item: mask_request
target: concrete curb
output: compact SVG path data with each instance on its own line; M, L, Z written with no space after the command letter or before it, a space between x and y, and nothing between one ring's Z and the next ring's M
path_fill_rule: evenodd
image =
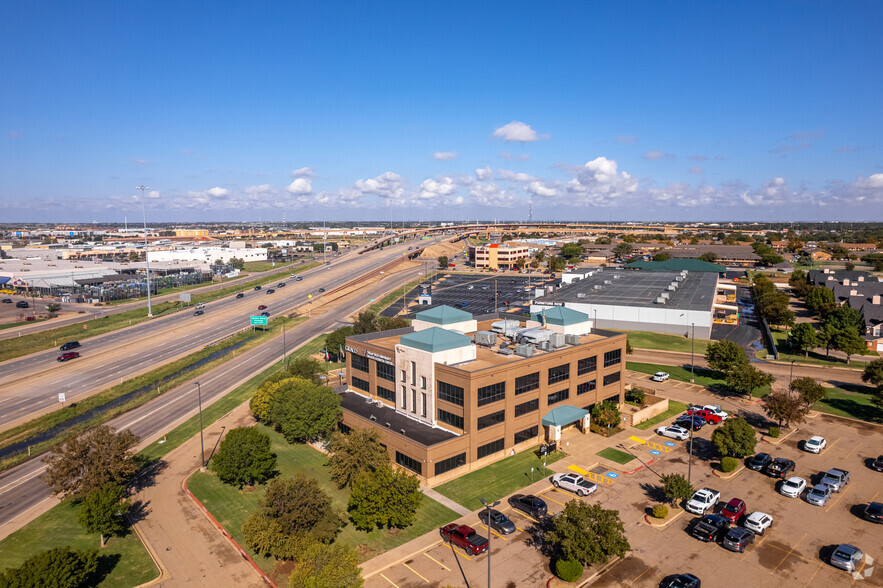
M162 563L152 545L147 540L136 523L132 523L131 526L133 530L152 559L154 564L159 571L159 575L155 578L138 586L137 588L147 587L158 584L164 581L171 579L171 577L168 571Z
M745 466L744 463L736 469L731 472L719 472L712 467L712 474L719 478L727 480L735 477L747 468Z
M649 515L644 515L645 522L652 527L662 529L666 528L675 521L688 511L682 509L678 509L678 512L668 517L664 520L660 522L654 522L659 520L655 519Z
M764 442L774 445L779 445L787 439L798 432L801 429L797 428L794 428L786 435L775 438L769 436L764 434L763 433L761 437Z

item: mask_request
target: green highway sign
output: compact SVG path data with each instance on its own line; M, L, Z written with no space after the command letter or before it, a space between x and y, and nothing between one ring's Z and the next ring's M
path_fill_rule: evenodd
M264 316L250 316L250 325L254 326L259 325L267 326L268 322L268 317Z

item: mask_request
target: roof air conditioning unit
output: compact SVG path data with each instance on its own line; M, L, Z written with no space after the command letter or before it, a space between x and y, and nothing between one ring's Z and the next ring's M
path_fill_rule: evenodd
M560 348L564 346L566 342L565 339L565 335L561 333L553 333L550 338L550 341L553 348Z
M598 284L597 284L593 286L594 291L595 290L598 290L602 288L602 285Z
M541 351L549 352L552 350L552 346L550 341L541 341L538 346Z
M530 357L534 354L534 350L533 345L521 344L516 346L516 350L515 351L516 355L524 357Z
M665 298L661 296L659 296L655 301L656 304L660 304L664 305L666 302Z
M400 433L403 435L406 435L406 430L404 429L400 429Z
M577 293L577 298L585 298L586 296L586 294L581 292L579 293Z
M510 349L506 348L502 348L497 352L502 355L509 356L513 355L515 353Z
M580 344L580 335L569 334L565 336L565 343L571 345L576 345Z
M372 421L377 421L376 416L372 414L369 418Z

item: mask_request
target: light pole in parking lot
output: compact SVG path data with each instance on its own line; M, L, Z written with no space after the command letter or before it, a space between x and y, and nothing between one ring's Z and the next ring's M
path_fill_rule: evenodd
M149 187L142 185L135 188L142 191L142 207L144 223L145 253L146 276L147 286L148 317L152 317L151 295L150 288L149 257L148 250L149 250L148 237L146 223L146 207L144 197L145 190L149 190Z
M790 364L789 379L789 394L792 390L793 370L794 363L798 360L789 360L791 365Z
M491 586L491 565L490 561L491 553L491 547L490 543L491 535L491 509L500 504L500 501L496 501L491 504L481 496L480 501L486 507L488 518L487 522L488 530L488 588Z
M205 468L205 456L204 452L203 431L203 426L201 406L201 387L198 381L196 383L198 390L199 422L200 420L200 447L201 445L200 464L201 468Z
M691 321L691 377L690 382L694 384L694 354L695 332L695 323Z

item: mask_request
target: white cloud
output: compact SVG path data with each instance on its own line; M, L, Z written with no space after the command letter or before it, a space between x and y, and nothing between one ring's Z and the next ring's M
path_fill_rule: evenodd
M878 190L883 189L883 173L876 173L878 174L873 174L867 178L860 177L854 181L854 186L861 189Z
M160 199L161 196L159 191L153 190L149 192L148 191L147 198L154 200L159 199Z
M694 166L689 169L689 173L695 175L699 175L703 173L704 173L704 169L700 166Z
M428 179L423 181L417 193L417 198L422 201L436 199L441 196L446 196L451 194L457 189L452 178L446 176L438 180Z
M208 190L208 194L214 197L219 198L228 197L231 191L225 188L218 187L214 187Z
M471 203L479 206L501 208L512 208L522 203L514 194L499 187L494 182L477 182L469 187L469 194L471 199Z
M312 167L307 166L296 169L291 172L291 177L296 178L315 178L315 173Z
M453 160L457 158L457 153L453 152L433 152L433 159L439 161L449 161Z
M538 178L523 172L515 172L510 170L498 169L496 172L498 178L509 181L526 182L534 181Z
M404 193L404 180L399 174L387 171L374 178L357 180L354 185L357 190L364 194L373 194L388 199L400 199Z
M479 180L487 180L491 178L492 174L492 170L489 166L484 168L480 168L475 170L476 176Z
M519 121L513 121L495 129L493 134L493 138L506 141L519 142L531 142L542 139L547 139L549 135L540 136L526 123Z
M552 197L557 195L557 190L544 184L543 182L537 181L533 181L526 186L526 190L530 193L538 196L547 197Z
M302 177L294 180L286 189L289 193L297 195L312 194L311 180Z
M569 199L567 203L581 205L608 205L612 199L616 199L633 194L638 190L638 180L626 172L620 172L616 161L601 156L587 163L578 173L576 178L567 184L567 191L574 196L579 196L578 200Z
M660 150L652 150L644 153L644 159L651 160L674 159L674 155L669 153L665 153Z
M245 189L245 193L251 196L257 196L266 194L270 194L276 192L272 185L268 184L263 184L261 185L250 186Z

